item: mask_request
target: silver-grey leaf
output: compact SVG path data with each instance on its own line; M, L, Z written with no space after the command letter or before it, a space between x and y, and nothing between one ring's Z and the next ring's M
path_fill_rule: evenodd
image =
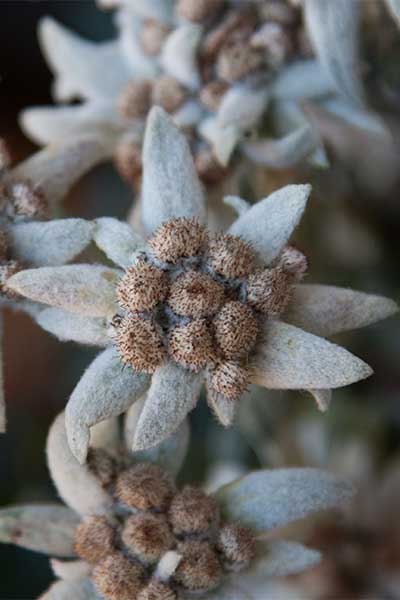
M110 344L111 340L108 334L108 327L107 320L103 318L87 317L75 314L56 308L46 308L37 313L35 319L42 328L55 336L62 341L73 341L81 344L98 346L102 347Z

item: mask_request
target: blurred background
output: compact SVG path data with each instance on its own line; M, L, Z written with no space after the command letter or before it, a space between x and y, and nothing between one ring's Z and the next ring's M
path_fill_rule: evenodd
M398 456L400 441L400 325L397 317L352 334L341 335L337 340L374 367L375 375L366 381L336 392L328 414L320 414L309 397L298 393L258 395L242 405L241 426L224 432L214 421L202 402L191 416L193 435L190 453L182 478L197 481L211 476L226 476L227 471L277 465L318 464L342 471L351 466L360 470L360 464L368 463L367 480L372 485ZM287 182L311 181L314 186L313 198L296 238L297 243L310 259L310 274L307 281L347 286L364 291L379 293L399 300L400 278L400 188L397 176L373 191L343 166L336 162L329 173L307 170L262 174L265 194ZM56 497L46 467L44 449L48 426L63 407L80 376L95 354L71 344L62 344L38 328L27 316L7 313L5 321L5 374L8 415L8 433L0 437L0 505L24 502L53 501ZM23 107L51 103L51 75L41 55L36 36L38 21L43 15L50 15L83 36L97 41L113 35L112 15L97 9L91 0L17 1L1 0L0 5L0 38L2 42L0 57L0 135L8 141L14 161L19 161L36 149L23 135L17 124L18 113ZM65 204L65 214L89 218L106 215L124 218L132 204L132 192L121 181L111 166L101 166L85 177L71 193ZM400 56L397 40L400 35L377 15L378 30L366 31L364 51L370 88L386 89L386 82L390 83L390 95L375 96L379 109L383 103L387 121L397 128L395 114L399 107L400 75L395 67ZM52 578L47 558L6 545L0 545L0 600L33 599L45 590ZM362 462L351 462L353 445L360 449ZM400 537L396 562L400 578ZM366 0L371 6L380 4L379 0ZM368 167L368 148L364 148L365 160ZM215 462L223 467L216 474ZM303 444L301 453L296 447Z

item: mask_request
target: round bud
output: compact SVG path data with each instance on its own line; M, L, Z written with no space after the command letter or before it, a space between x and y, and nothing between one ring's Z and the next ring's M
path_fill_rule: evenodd
M251 47L248 41L239 39L230 44L226 44L221 50L218 55L216 67L216 71L219 78L230 83L233 83L243 78L253 72L262 67L264 61L263 52L258 49Z
M201 89L200 94L200 100L203 105L211 112L217 112L218 109L222 100L223 96L229 87L227 83L219 80L214 80L207 84Z
M165 299L168 288L168 280L167 275L163 271L149 263L143 259L139 259L135 264L127 269L117 288L117 296L120 306L129 311L136 312L149 311L154 309L158 303Z
M161 511L167 508L174 492L174 485L170 476L158 466L147 463L139 463L123 472L118 478L116 484L116 496L120 502L132 508L140 510L148 510L152 509Z
M142 173L142 146L135 136L125 135L117 145L114 154L114 163L117 170L123 179L132 185L136 185L140 178Z
M151 105L152 82L148 80L136 80L128 83L121 92L117 100L117 107L122 116L128 119L144 118L150 109Z
M129 315L124 317L116 331L114 340L122 361L123 362L139 372L153 373L160 364L164 361L166 354L161 337L154 326L151 321L134 315Z
M183 557L174 574L174 578L182 587L190 592L205 593L212 590L218 586L221 580L222 574L222 570L217 556L209 543L202 541L197 541L191 540L179 544L178 551Z
M225 304L213 320L214 331L216 340L225 357L229 359L236 359L246 355L252 350L256 342L259 330L259 325L257 319L253 314L251 308L238 301L230 301Z
M245 391L249 383L249 372L247 368L243 367L237 363L232 361L226 361L219 364L210 374L210 384L213 389L227 398L231 400L237 400Z
M179 277L172 283L168 297L167 303L177 315L193 318L201 318L215 314L224 301L224 287L217 282L208 275L195 271L189 271Z
M210 241L208 252L208 258L210 266L212 270L226 278L234 279L239 278L243 278L249 275L254 269L255 256L249 245L239 237L228 234L220 234Z
M226 177L229 172L229 170L221 165L220 164L210 149L206 148L197 153L194 160L196 170L199 177L205 185L215 185L221 182Z
M165 75L156 80L153 87L152 98L152 104L160 106L170 113L175 112L184 102L187 96L187 94L185 90L178 80L171 76Z
M151 581L146 587L142 589L137 597L137 600L177 600L178 598L177 594L166 584L162 582L158 581Z
M182 218L178 218L167 222L160 226L154 235L148 241L149 246L151 247L156 258L163 262L175 264L181 259L196 256L202 249L207 239L207 234L203 226L193 219Z
M147 55L152 56L157 56L161 51L163 45L169 33L169 28L157 20L151 19L146 19L143 24L140 34L140 40L142 48Z
M116 459L108 452L102 448L90 448L88 453L87 464L90 470L100 481L105 488L111 485L115 478L117 472L118 466Z
M143 567L131 561L120 553L116 553L101 560L94 568L92 574L92 580L94 585L105 600L132 600L140 591L145 573Z
M122 533L122 540L127 549L137 558L143 563L147 565L152 564L158 561L164 553L168 551L174 544L174 538L164 516L155 514L148 513L130 516L125 523Z
M78 556L90 564L95 564L100 560L108 555L113 553L115 549L114 543L115 533L112 527L104 516L94 516L86 517L78 526L75 533L75 543L74 548Z
M48 208L48 204L43 190L38 186L34 186L32 182L28 181L14 182L8 188L8 192L16 214L30 218L38 217L42 217L46 215Z
M186 486L181 492L174 496L169 508L168 517L173 531L176 535L207 534L218 521L219 515L218 505L214 499L206 494L200 489L190 486Z
M178 15L188 20L195 22L200 22L213 16L224 4L224 0L178 0L177 5L177 9Z
M222 555L225 567L229 570L239 571L247 567L251 561L255 558L256 552L256 541L251 531L247 528L231 524L227 524L220 529L217 541L217 549Z
M7 287L7 282L9 278L13 275L17 273L23 268L21 264L16 261L13 260L0 264L0 290L2 294L11 299L18 298L18 293Z
M207 362L213 358L213 341L205 320L195 320L187 325L177 326L172 330L169 341L169 352L171 356L176 362L189 369L196 372L200 370L206 366Z
M285 272L294 276L297 280L301 280L307 272L308 266L308 262L306 256L299 250L293 246L286 246L283 250L279 258L279 264Z
M250 276L248 280L247 291L247 303L259 311L272 317L278 317L284 310L291 298L291 294L292 284L291 279L283 269L279 268L266 269Z

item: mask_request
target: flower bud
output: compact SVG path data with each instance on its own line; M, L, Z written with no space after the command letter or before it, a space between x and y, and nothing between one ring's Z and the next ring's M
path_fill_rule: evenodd
M165 349L163 345L162 339L152 322L139 316L129 315L123 318L119 326L116 330L115 343L121 358L124 363L129 365L139 372L153 373L156 369L164 360L166 356Z
M168 282L166 274L161 270L147 262L143 259L139 259L135 264L127 269L117 288L117 295L120 306L129 311L136 312L149 311L154 309L166 296Z
M255 558L256 552L256 544L255 539L252 533L249 529L237 525L227 524L220 529L217 542L217 549L222 555L225 568L235 571L239 571L247 567L251 561Z
M186 325L178 326L173 329L170 336L168 349L171 356L176 362L189 369L196 372L205 367L208 361L212 359L214 355L212 338L205 320L196 320Z
M137 597L137 600L177 600L178 598L177 594L166 584L158 581L151 581L146 587L142 589Z
M196 487L190 486L186 486L181 492L174 496L169 509L168 515L173 531L176 535L201 535L208 534L213 527L217 524L219 516L218 506L215 500Z
M116 484L116 496L120 502L132 508L140 510L148 510L152 509L161 511L167 508L174 492L174 485L170 476L158 466L146 463L139 463L123 472L118 478Z
M159 77L154 83L152 95L152 103L161 107L168 112L171 113L175 112L184 102L186 100L187 94L185 90L178 80L170 76L164 75L166 76Z
M174 574L174 578L182 587L190 592L197 593L205 593L212 590L218 586L221 580L222 574L222 569L216 554L210 545L206 542L190 540L179 544L178 551L183 557Z
M129 517L125 523L122 533L122 540L127 550L137 558L144 564L152 564L158 561L164 553L168 551L174 544L174 539L167 522L164 516L156 514L146 513L148 514L137 514Z
M278 317L283 312L291 298L292 281L288 274L280 267L265 269L254 274L249 277L247 287L247 303L259 311L271 317Z
M96 588L105 600L133 600L139 592L143 584L142 583L145 574L143 567L131 561L118 552L101 560L95 567L92 574L92 580Z
M172 283L167 301L172 310L178 315L193 318L201 318L215 314L224 300L224 288L217 282L208 275L195 271L189 271L179 277Z
M78 556L90 564L95 564L100 560L115 551L114 541L115 535L114 530L105 517L94 515L87 518L81 522L77 528L75 535L75 550Z
M182 218L178 218L167 222L160 226L153 236L147 241L157 259L163 262L175 264L181 259L196 256L202 249L207 239L207 234L203 226L193 219Z
M147 55L152 56L157 56L161 51L163 45L170 31L168 27L156 20L150 19L146 19L143 24L140 34L140 40L142 48Z
M144 118L150 109L151 105L152 82L148 80L135 80L130 82L124 87L117 100L117 107L122 116L128 119Z
M239 301L230 301L225 304L214 319L213 324L216 340L225 357L229 359L236 359L247 355L253 348L256 342L259 330L259 324L251 309L247 306Z
M178 0L177 5L177 11L178 15L190 21L196 22L200 22L213 16L224 4L224 0Z
M210 373L210 384L213 389L227 398L233 401L238 400L245 391L249 383L250 375L248 369L233 361L225 361L216 366Z
M210 242L208 252L208 259L211 269L216 273L230 279L243 278L249 275L254 269L254 265L255 257L249 245L239 237L228 234L222 234L213 238Z

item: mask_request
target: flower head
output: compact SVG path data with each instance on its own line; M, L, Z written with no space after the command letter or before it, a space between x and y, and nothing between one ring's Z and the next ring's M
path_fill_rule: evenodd
M44 53L55 76L55 97L62 102L80 98L82 105L31 109L25 112L22 119L26 132L37 141L44 143L83 131L94 132L107 141L121 175L135 185L141 181L141 151L145 118L153 105L161 106L188 135L198 174L205 184L215 185L228 176L236 149L256 163L278 168L290 167L306 159L319 166L328 164L320 133L331 143L338 143L337 136L331 135L328 115L374 135L374 143L388 137L384 125L366 108L359 70L357 40L360 18L357 3L344 1L339 4L308 2L301 8L288 0L265 2L225 0L173 0L169 2L129 2L119 0L111 4L116 9L118 36L115 40L97 44L83 40L48 18L41 22L39 34ZM267 112L268 127L264 116Z
M276 576L297 573L311 567L321 559L318 553L297 543L275 539L264 540L267 532L318 511L343 505L352 496L352 489L348 484L319 469L287 469L254 472L209 494L194 485L177 488L174 479L185 453L187 439L186 422L173 437L155 450L135 457L118 437L116 421L112 419L95 432L91 456L108 454L114 466L114 477L106 485L90 464L80 466L69 450L65 429L64 415L60 414L49 432L47 451L49 467L59 494L68 505L10 507L0 511L0 540L71 560L52 559L53 570L58 578L47 594L60 594L72 598L114 600L184 600L193 596L207 600L231 596L232 590L240 589L254 600L260 592L265 593ZM136 420L137 404L126 418Z
M90 427L105 418L123 412L147 390L146 401L135 432L134 448L141 449L155 445L172 433L198 400L202 385L206 382L208 402L222 424L231 425L240 399L250 382L272 389L301 389L310 391L323 410L327 408L331 389L343 386L368 376L372 371L363 361L323 338L339 331L362 326L393 313L398 308L390 300L333 287L302 284L308 263L303 253L287 243L305 208L310 189L307 185L287 186L251 207L246 207L227 233L214 235L205 228L203 196L186 140L161 109L155 109L150 117L145 141L143 195L143 223L150 237L143 241L129 226L110 219L100 219L95 223L94 240L123 271L99 265L74 265L58 268L27 270L14 275L9 282L11 289L30 298L54 306L38 315L39 324L60 337L107 347L87 370L72 395L66 410L67 426L71 448L80 461L86 460Z

